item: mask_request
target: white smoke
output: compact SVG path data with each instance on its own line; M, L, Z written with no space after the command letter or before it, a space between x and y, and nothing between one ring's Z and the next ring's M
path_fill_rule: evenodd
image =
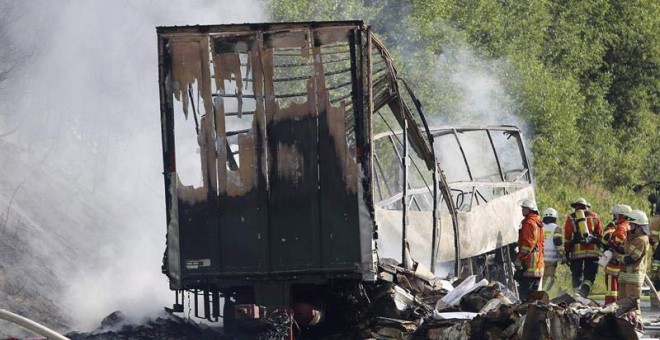
M80 232L64 231L66 246L76 257L74 262L63 263L62 258L54 258L51 267L64 286L63 296L54 297L71 316L73 329L84 331L96 327L104 316L116 310L122 310L130 317L137 319L171 304L173 299L166 277L160 273L166 231L162 164L156 26L194 25L257 22L265 20L260 1L202 0L159 1L155 0L115 0L73 1L34 0L14 3L20 15L11 25L13 41L26 52L27 64L8 85L16 89L11 103L4 102L2 108L11 113L0 119L0 131L18 126L17 132L5 138L28 152L33 167L46 165L54 170L47 172L70 189L66 194L77 193L90 207L80 211L71 196L56 197L64 207L70 201L71 210L59 214L87 214L84 225L70 227ZM34 247L51 247L55 240L31 240ZM39 178L27 178L27 182L38 182ZM37 214L36 210L24 214Z
M518 115L520 108L520 103L516 101L510 89L506 87L505 77L515 76L510 65L500 59L491 59L481 56L466 44L453 42L439 54L435 67L434 78L438 88L447 91L441 95L449 100L441 104L442 117L436 117L435 124L483 125L515 125L522 129L524 124Z

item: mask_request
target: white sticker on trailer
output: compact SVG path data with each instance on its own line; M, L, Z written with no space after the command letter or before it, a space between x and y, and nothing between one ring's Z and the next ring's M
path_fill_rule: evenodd
M195 259L193 260L186 260L186 268L189 269L196 269L206 267L210 267L211 263L211 259Z

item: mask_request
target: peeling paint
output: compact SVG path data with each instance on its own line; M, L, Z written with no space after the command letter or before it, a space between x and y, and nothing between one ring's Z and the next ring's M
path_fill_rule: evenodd
M187 186L182 184L176 175L176 181L174 186L178 199L189 204L193 204L207 200L207 193L205 188L201 187Z

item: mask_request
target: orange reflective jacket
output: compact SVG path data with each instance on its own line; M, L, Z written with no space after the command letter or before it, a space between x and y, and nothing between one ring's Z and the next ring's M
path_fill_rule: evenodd
M518 254L517 258L524 264L526 268L523 274L524 277L542 277L544 268L544 240L543 225L539 216L535 212L530 212L523 220L519 231L518 248Z
M581 239L576 239L574 232L576 229L576 218L575 213L571 213L567 218L565 223L564 232L565 251L571 254L571 259L578 259L591 258L596 259L599 257L600 253L596 243L596 239L601 239L603 235L603 229L599 218L597 214L591 211L586 211L585 216L588 230L593 237L592 241Z
M623 218L617 220L617 221L608 243L612 252L615 254L618 253L622 253L625 251L624 247L627 236L627 232L629 228L628 222ZM612 262L608 263L605 269L605 273L616 277L619 273L622 265L615 261L610 261Z

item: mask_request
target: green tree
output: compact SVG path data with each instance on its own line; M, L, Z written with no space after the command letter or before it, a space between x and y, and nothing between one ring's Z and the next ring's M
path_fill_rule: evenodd
M361 19L371 25L390 50L401 73L412 84L428 115L439 120L470 120L470 109L465 106L466 91L452 77L479 70L500 80L504 100L494 101L522 119L532 132L531 139L538 190L542 199L564 205L579 195L590 196L594 204L605 209L620 197L642 205L642 200L628 192L634 183L657 179L660 175L660 103L660 3L652 0L592 0L588 1L548 0L525 2L506 0L413 0L406 2L390 0L337 0L313 3L290 0L269 0L274 20L334 20Z

